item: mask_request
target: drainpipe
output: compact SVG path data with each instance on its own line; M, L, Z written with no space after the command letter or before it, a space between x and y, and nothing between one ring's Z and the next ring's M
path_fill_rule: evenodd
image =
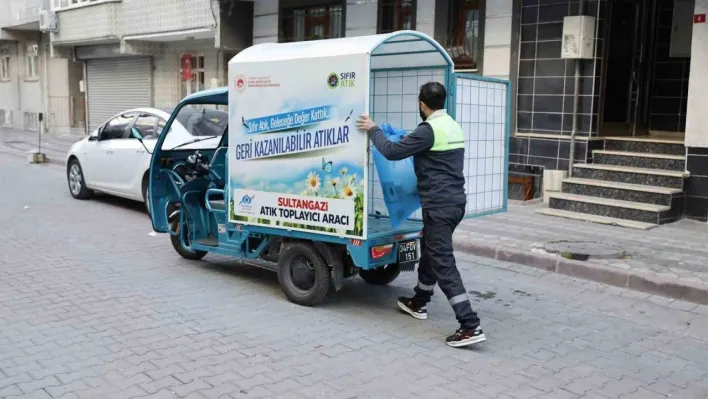
M16 80L17 84L17 108L18 114L16 119L22 123L22 131L27 127L24 124L24 117L22 95L22 91L23 87L21 82L24 81L22 67L19 65L25 65L22 62L21 42L18 40L16 43L16 52L17 56L15 69L17 78Z
M38 43L42 50L42 79L41 86L43 93L43 105L44 117L41 123L45 124L44 132L48 132L48 122L50 118L49 105L48 71L48 66L50 55L48 50L49 43L43 43L43 38L41 34Z
M575 138L578 128L578 119L579 97L580 63L580 59L576 59L574 64L575 70L574 75L575 75L573 99L572 128L570 142L568 177L572 177L575 151ZM582 16L584 11L584 0L579 0L579 16Z

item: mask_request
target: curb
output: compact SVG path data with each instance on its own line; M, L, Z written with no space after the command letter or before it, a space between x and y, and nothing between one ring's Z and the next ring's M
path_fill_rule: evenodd
M474 255L506 262L516 263L550 272L597 282L618 287L631 289L647 293L705 305L708 305L708 284L701 284L662 277L648 273L621 269L585 261L570 260L559 256L551 256L499 245L493 245L470 241L454 237L453 242L455 249Z

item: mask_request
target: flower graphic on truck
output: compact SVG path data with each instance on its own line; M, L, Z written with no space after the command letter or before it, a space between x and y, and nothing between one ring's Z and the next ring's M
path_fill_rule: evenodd
M314 192L316 192L319 190L321 181L320 175L316 172L315 171L311 171L308 175L306 179L306 187L310 190Z
M342 198L347 199L353 199L357 194L355 187L355 186L350 183L346 183L348 184L344 186L342 190Z

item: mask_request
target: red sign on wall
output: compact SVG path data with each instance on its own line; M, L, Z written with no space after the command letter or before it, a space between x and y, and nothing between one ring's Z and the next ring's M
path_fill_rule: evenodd
M695 24L702 23L706 23L706 14L696 14L698 15L694 15L694 22Z
M192 58L191 55L187 54L186 55L182 55L181 60L182 80L184 81L188 81L192 80L192 67L191 62Z

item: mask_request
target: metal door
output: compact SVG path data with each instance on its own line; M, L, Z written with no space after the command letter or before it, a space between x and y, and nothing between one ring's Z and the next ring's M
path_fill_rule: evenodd
M113 116L128 109L140 107L151 107L151 70L149 57L132 57L88 60L86 64L87 84L87 100L89 132L96 128Z

